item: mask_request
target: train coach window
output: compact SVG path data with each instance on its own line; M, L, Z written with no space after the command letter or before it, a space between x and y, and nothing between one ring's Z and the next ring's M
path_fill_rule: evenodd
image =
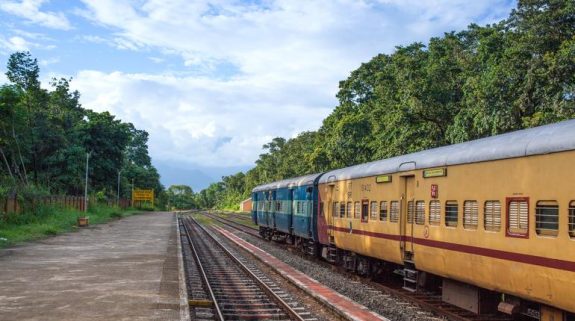
M496 232L500 231L501 225L501 205L499 201L486 201L484 208L484 227L486 231L492 231Z
M359 219L361 214L360 202L359 204L359 202L355 202L354 205L354 219Z
M529 212L528 201L523 199L513 199L508 201L508 233L512 235L519 236L527 236L528 232L528 218Z
M436 200L432 200L429 204L429 224L432 225L438 225L440 224L441 206L440 201Z
M352 207L352 203L351 202L347 202L346 212L346 216L347 218L351 218Z
M340 203L340 209L339 207L340 213L340 217L343 218L345 217L345 203L343 202Z
M414 211L415 210L414 203L413 201L408 201L407 206L407 222L411 224L413 223Z
M568 228L570 237L575 238L575 201L571 201L569 205L569 226Z
M282 205L281 207L282 203L280 201L276 201L276 212L281 212L282 208Z
M477 229L478 223L478 205L477 201L464 201L463 224L464 228L467 229Z
M362 222L366 222L368 221L369 211L369 202L366 200L361 202L361 220Z
M445 205L445 222L446 226L453 227L457 227L458 223L458 205L457 201L447 201Z
M378 212L377 203L376 201L372 201L370 205L370 218L373 220L377 220Z
M379 217L380 221L386 221L387 219L388 214L387 203L386 201L381 201L380 204L380 210Z
M390 206L390 222L398 222L399 218L399 202L397 201L391 201Z
M425 202L423 201L416 201L415 216L415 220L416 224L422 225L425 224Z
M559 207L557 201L538 201L536 205L536 231L538 235L551 236L557 236L559 227Z

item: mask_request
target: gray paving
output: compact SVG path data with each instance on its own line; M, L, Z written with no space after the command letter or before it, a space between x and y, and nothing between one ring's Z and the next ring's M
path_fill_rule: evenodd
M45 321L80 320L180 320L180 275L178 268L178 245L174 215L170 213L151 213L130 217L107 224L94 226L76 233L71 233L10 249L0 250L0 321L20 320L40 320Z

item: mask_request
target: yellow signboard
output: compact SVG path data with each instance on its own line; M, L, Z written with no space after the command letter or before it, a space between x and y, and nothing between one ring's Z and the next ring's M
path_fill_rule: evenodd
M438 168L436 169L432 169L424 170L423 173L423 177L425 178L436 177L440 177L447 176L447 169L445 168Z
M153 208L154 204L154 191L153 189L147 190L140 189L136 189L132 191L132 200L133 202L138 201L150 201Z
M392 181L392 176L390 175L381 175L376 177L376 183L387 183Z

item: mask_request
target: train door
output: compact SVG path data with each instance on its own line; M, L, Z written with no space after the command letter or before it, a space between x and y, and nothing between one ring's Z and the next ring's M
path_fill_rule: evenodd
M252 193L252 207L251 211L252 221L255 225L258 225L258 220L257 216L258 206L259 206L257 193Z
M415 210L415 177L413 176L403 176L402 179L403 185L401 201L400 226L401 242L401 247L404 258L403 260L410 259L413 254L413 234Z
M330 212L330 208L334 209L333 208L331 201L332 199L329 193L325 195L326 199L322 199L320 188L323 188L314 183L314 190L312 195L312 199L320 204L317 206L318 214L314 216L314 219L311 232L313 233L314 237L320 244L325 246L333 244L332 228L334 224L333 216Z
M311 233L308 232L312 232L312 216L314 205L314 203L312 197L313 187L307 187L306 190L306 200L305 204L306 204L305 210L306 208L305 214L307 221L307 229L308 233L311 237Z
M271 227L270 213L272 205L272 195L270 190L268 193L267 191L266 203L264 209L264 211L265 223L268 228Z
M400 222L401 234L401 244L404 267L403 271L404 277L404 284L403 289L413 292L417 291L418 277L418 272L416 268L414 259L413 236L415 213L415 176L402 176L403 188L401 202Z
M276 191L273 191L272 194L272 198L270 214L271 214L270 220L271 226L273 226L274 230L276 227L276 220L277 202L276 203L277 198Z
M330 245L334 243L334 235L335 221L334 219L336 215L339 215L339 208L335 206L334 207L333 196L332 194L331 197L328 197L325 202L325 206L329 206L326 210L324 207L324 211L328 212L327 218L328 222L327 231Z
M289 216L289 233L293 235L293 233L295 222L294 223L295 218L295 210L294 206L295 202L294 203L295 195L295 190L291 187L288 191L288 200L287 205L288 209L287 209Z

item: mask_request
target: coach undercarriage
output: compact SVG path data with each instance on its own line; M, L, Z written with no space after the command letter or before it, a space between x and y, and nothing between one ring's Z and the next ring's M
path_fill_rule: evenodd
M468 284L420 271L408 260L401 265L365 256L349 251L340 249L333 245L324 246L308 238L304 238L292 235L270 228L260 226L259 231L263 239L287 244L310 256L321 258L330 263L343 268L348 271L377 282L390 283L409 291L440 296L443 301L479 315L494 315L498 312L502 312L514 320L569 321L575 321L575 314L559 310L539 303L527 301L511 295L491 291ZM406 280L412 280L414 286L410 287Z

